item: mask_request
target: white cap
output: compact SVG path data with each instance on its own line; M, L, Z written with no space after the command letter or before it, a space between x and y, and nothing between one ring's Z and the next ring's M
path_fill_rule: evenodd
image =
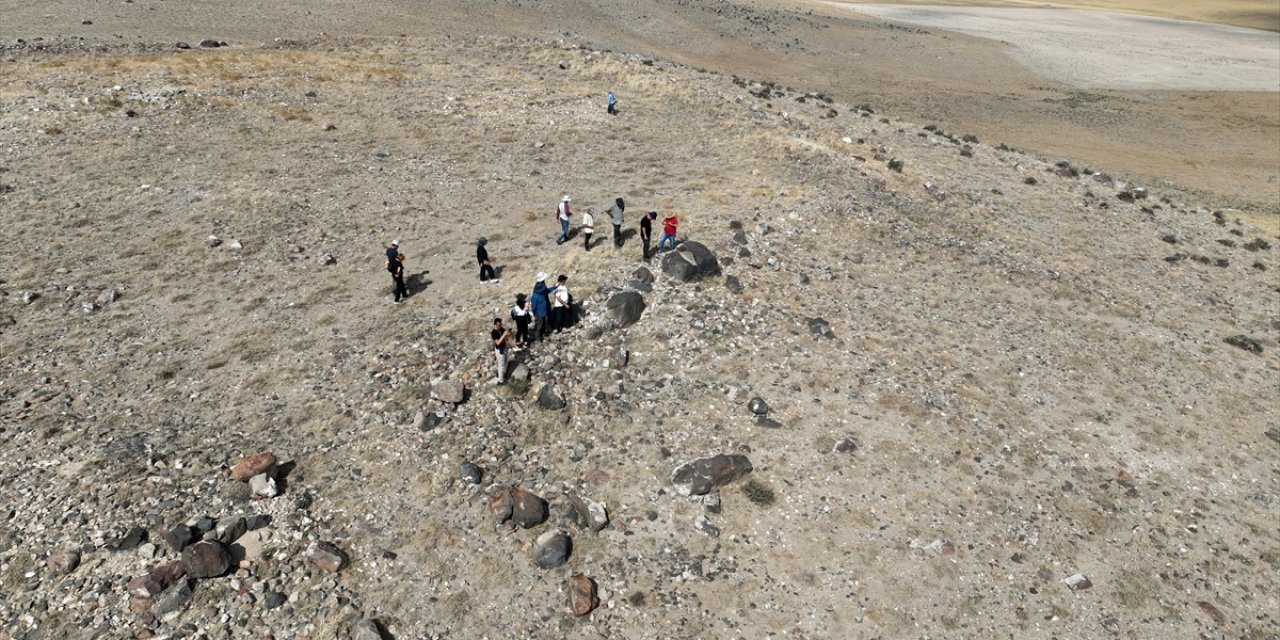
M400 240L396 239L391 242L392 245L397 246L400 244Z
M569 195L565 195L562 199L562 202L570 202L571 200L570 196Z
M541 282L545 281L548 276L547 273L543 272L538 272L536 276L536 281Z

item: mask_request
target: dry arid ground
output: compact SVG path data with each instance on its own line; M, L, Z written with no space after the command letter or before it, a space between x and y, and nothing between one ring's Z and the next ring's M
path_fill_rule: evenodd
M0 2L0 549L0 638L73 638L1277 638L1280 583L1279 264L1275 191L1276 93L1078 91L1038 77L988 42L806 6L754 3L495 2L478 18L471 3L134 2ZM486 329L541 272L566 273L582 310L579 325L513 356L514 380L495 386ZM602 219L596 248L554 243L553 206L567 192L579 209L626 197L628 231L646 209L680 214L683 249L642 267L634 234L620 250ZM670 478L680 464L721 454L744 456L752 471L696 499ZM227 469L263 450L278 456L276 497L257 497ZM549 508L525 530L493 516L510 485L540 496ZM394 306L381 252L391 238L402 239L413 296ZM565 565L540 569L534 541L560 529L573 539ZM683 283L675 269L700 242L718 257L718 273ZM576 573L595 581L600 605L582 617L571 612L568 582ZM637 322L622 327L605 308L621 292L640 292L646 305ZM184 552L184 526L234 556L230 567ZM472 251L483 234L502 281L478 283ZM577 497L606 505L609 524L594 533L573 508ZM149 592L137 579L181 558L184 576ZM620 95L620 115L605 114L605 91ZM544 389L566 405L544 409Z

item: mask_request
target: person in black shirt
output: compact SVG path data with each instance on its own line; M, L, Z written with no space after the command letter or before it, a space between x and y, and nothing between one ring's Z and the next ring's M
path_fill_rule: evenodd
M657 218L657 211L651 211L646 215L641 217L640 226L640 235L643 245L643 258L647 263L650 259L650 246L652 226L651 221Z
M476 256L480 269L480 280L484 282L495 278L495 270L489 262L489 256L486 247L487 239L482 237L477 241Z
M390 271L392 276L395 289L395 303L398 304L409 296L404 279L404 254L398 254L391 261Z
M516 296L515 304L510 311L511 316L516 323L516 351L529 346L529 334L530 324L533 317L531 306L525 294L519 292Z
M493 318L493 328L490 333L496 359L497 371L497 376L494 383L501 384L505 382L507 361L506 354L508 348L507 341L511 334L510 330L503 327L501 318Z

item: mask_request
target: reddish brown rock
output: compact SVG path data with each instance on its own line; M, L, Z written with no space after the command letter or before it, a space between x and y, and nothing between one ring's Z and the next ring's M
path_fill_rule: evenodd
M503 487L490 496L488 507L489 512L493 518L495 524L501 524L511 518L513 506L511 487Z
M337 572L346 567L349 562L348 555L332 543L324 540L313 544L304 553L315 565L326 571Z
M144 598L151 598L161 593L171 584L184 575L185 569L182 561L174 561L159 567L146 575L134 578L126 586L128 592L132 595Z
M579 574L571 577L568 584L571 610L575 616L583 616L589 613L597 607L599 603L595 581L584 575Z
M263 452L246 458L237 463L231 470L231 477L237 481L246 482L254 476L274 470L277 460L273 453L267 452Z
M529 529L545 522L548 516L548 510L547 503L540 497L530 492L517 488L511 490L512 509L511 518L514 523L525 529Z

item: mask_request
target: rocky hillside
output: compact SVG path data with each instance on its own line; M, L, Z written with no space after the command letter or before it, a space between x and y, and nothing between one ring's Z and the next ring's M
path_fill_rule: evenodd
M532 39L314 38L251 46L8 47L0 103L0 493L0 627L12 638L653 638L1142 637L1275 638L1280 548L1275 391L1280 365L1276 237L1199 203L965 132L903 119L873 103L844 104L819 91L700 71L659 59ZM577 326L513 355L511 382L495 386L487 329L542 272L567 274L580 308ZM554 205L567 192L579 210L625 197L629 233L647 209L681 216L681 247L644 265L634 234L617 250L605 223L594 248L555 243ZM413 296L393 305L381 250L400 238ZM473 245L483 235L500 274L496 284L477 281ZM619 94L620 115L605 114L607 90Z

